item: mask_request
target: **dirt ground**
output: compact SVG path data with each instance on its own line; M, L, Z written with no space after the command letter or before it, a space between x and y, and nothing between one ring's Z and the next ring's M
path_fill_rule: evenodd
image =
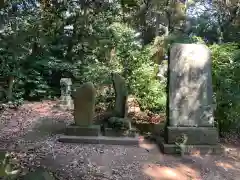
M139 138L139 146L129 146L92 145L72 144L64 144L57 141L57 139L66 125L73 122L73 118L70 112L64 112L58 109L54 108L55 102L49 101L34 103L26 103L17 110L6 110L1 113L1 121L0 126L1 130L0 137L0 148L17 152L17 156L21 159L21 162L24 167L35 167L42 166L52 171L57 179L68 180L94 179L101 180L131 180L129 179L138 180L190 180L220 180L224 179L229 180L240 180L240 146L238 141L233 137L229 138L233 141L225 140L222 144L225 149L225 154L218 156L209 156L211 155L202 156L197 153L191 156L176 157L162 154L155 145L146 143Z

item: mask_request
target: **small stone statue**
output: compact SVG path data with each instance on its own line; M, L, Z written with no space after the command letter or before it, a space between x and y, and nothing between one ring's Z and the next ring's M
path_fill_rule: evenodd
M71 95L71 90L72 82L70 78L63 78L60 80L61 92L61 96L60 101L61 99L61 105L62 103L65 107L66 105L66 108L71 109L73 108L73 103Z

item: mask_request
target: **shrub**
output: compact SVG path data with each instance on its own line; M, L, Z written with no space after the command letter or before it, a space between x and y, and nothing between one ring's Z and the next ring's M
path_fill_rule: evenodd
M220 131L223 132L235 129L236 130L240 128L240 83L239 85L240 79L240 49L238 44L225 44L219 45L215 44L210 47L212 54L213 83L214 95L217 105L216 109L215 114L216 119L219 125Z

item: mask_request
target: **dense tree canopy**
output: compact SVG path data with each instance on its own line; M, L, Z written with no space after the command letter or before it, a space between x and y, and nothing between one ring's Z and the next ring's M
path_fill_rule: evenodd
M0 4L0 41L0 75L2 79L1 87L6 95L6 100L37 99L54 97L59 95L59 81L61 77L70 77L75 81L83 82L91 81L98 87L104 86L110 82L110 71L120 72L126 78L130 92L137 97L143 109L149 109L157 112L165 110L165 81L159 82L156 76L159 64L165 59L169 45L174 42L197 42L209 45L213 53L213 70L215 97L217 101L216 118L223 124L231 126L233 121L240 125L239 120L240 111L238 102L240 91L239 83L240 53L239 47L240 37L240 0L219 0L215 1L195 0L93 0L76 1L72 0L2 0Z

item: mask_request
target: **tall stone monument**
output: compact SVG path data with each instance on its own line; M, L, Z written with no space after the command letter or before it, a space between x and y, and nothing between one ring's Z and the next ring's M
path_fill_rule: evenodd
M214 153L219 152L220 149L218 143L218 133L217 129L214 125L212 98L213 93L212 86L211 61L209 49L204 44L174 44L170 50L168 86L168 113L167 111L168 118L165 130L165 142L162 146L164 153L178 153L178 151L183 151L186 153L191 153L195 151L199 151L202 153Z
M127 100L128 94L125 79L123 77L116 73L113 73L111 74L114 88L115 94L115 99L114 112L116 117L118 117L123 118L127 116L128 108L127 104Z

